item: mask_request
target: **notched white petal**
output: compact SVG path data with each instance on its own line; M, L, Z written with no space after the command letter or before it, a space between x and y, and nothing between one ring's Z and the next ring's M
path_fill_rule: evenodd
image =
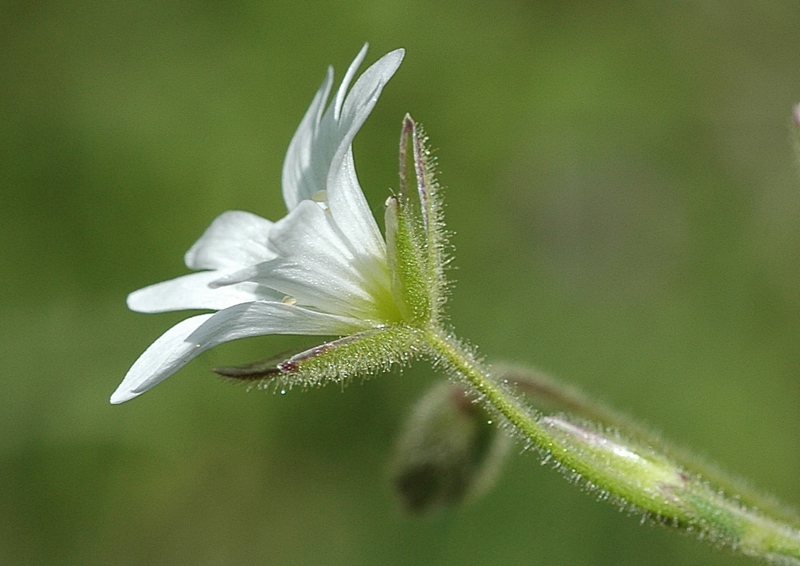
M359 314L374 318L377 313L369 310L376 299L389 294L390 284L384 246L381 239L370 243L368 234L354 241L334 215L309 201L301 204L288 216L276 225L270 239L270 246L278 252L280 258L259 266L259 277L255 280L267 286L298 297L301 302L331 312L352 315ZM370 244L363 246L364 237Z
M397 49L385 55L365 71L357 80L344 102L338 121L338 127L344 133L342 146L350 145L355 134L364 122L376 104L384 86L399 68L405 53L403 49Z
M276 223L270 235L268 246L277 259L248 266L234 272L222 273L210 285L215 288L247 281L256 281L269 287L269 282L264 279L264 274L269 272L274 264L289 262L293 262L312 272L321 268L325 271L332 269L347 272L355 272L353 267L355 256L348 243L330 220L330 216L324 207L313 201L307 200L302 202L285 217Z
M338 121L340 117L342 107L350 84L358 69L366 56L368 49L368 44L366 42L348 68L346 73L338 90L337 91L333 105L333 114L334 120Z
M311 198L314 193L325 189L332 165L336 167L377 101L383 87L398 68L404 53L402 49L391 52L376 62L358 79L348 94L347 89L366 53L366 44L350 66L333 102L323 115L319 114L320 106L326 102L330 89L330 71L290 144L283 166L283 194L288 210L294 209L300 201Z
M303 201L288 216L274 225L269 245L280 256L276 259L227 274L210 283L212 287L254 282L295 298L299 304L330 313L372 320L380 319L375 298L389 296L390 284L384 253L371 255L362 249L356 249L339 228L329 212L313 201Z
M323 181L327 172L328 164L314 162L319 156L313 155L317 131L324 111L324 107L330 93L333 81L333 67L328 67L326 76L314 97L310 106L303 118L290 143L285 158L282 171L282 190L285 203L290 211L301 201L307 198L317 190L325 187L315 187L314 178ZM321 173L315 174L316 169L321 169Z

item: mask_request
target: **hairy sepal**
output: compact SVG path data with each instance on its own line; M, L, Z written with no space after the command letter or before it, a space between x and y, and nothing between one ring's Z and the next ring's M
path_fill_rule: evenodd
M364 378L390 369L394 366L403 366L419 356L423 350L423 342L420 333L414 328L403 325L395 325L379 329L369 330L326 343L296 355L279 364L280 376L289 385L300 384L306 386L317 386L332 382L343 384L356 377Z
M428 279L431 285L434 317L446 298L447 282L444 275L444 268L448 261L446 250L447 246L447 231L444 225L441 199L439 195L440 186L436 178L436 163L428 146L428 138L420 125L407 113L403 125L403 135L401 139L401 159L405 159L405 147L410 143L413 156L413 168L417 183L417 206L419 206L423 249ZM401 188L406 182L402 177L405 169L401 163ZM406 190L400 191L405 194Z
M424 348L419 330L403 325L394 325L386 327L368 330L324 343L299 353L281 359L274 357L252 364L229 368L220 368L215 371L226 377L251 382L260 388L266 388L273 385L282 390L296 386L313 387L334 383L345 385L354 378L365 378L390 369L394 366L403 366L419 356Z
M420 235L414 224L414 212L406 199L392 195L386 202L386 211L385 215L387 254L392 278L392 292L404 320L415 326L424 326L432 319L432 298L433 288L426 269Z
M438 320L446 297L447 281L443 272L449 260L447 254L447 232L444 226L442 204L439 194L440 186L436 179L435 161L427 144L428 140L421 126L407 114L404 119L400 144L400 194L401 202L406 203L413 214L414 226L419 242L425 275L429 284L433 318ZM407 179L409 171L413 171L416 182L416 192L409 191Z

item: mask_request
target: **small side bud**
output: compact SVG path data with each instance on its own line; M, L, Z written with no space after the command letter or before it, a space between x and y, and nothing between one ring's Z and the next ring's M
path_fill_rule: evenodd
M413 514L430 514L456 505L468 498L473 498L484 493L493 485L510 446L510 439L485 409L472 401L468 392L462 385L450 382L444 382L437 385L418 401L397 442L391 469L391 480L405 510Z

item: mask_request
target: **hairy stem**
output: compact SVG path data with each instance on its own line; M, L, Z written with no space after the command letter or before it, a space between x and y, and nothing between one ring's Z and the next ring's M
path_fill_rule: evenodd
M565 412L624 432L627 437L655 448L690 471L701 476L726 493L733 495L744 505L758 509L795 527L800 529L800 519L794 510L788 508L772 497L756 490L744 480L730 475L712 463L686 449L671 444L660 435L633 419L601 403L596 402L574 387L566 387L549 376L537 370L516 366L499 366L493 371L499 381L512 385L535 403L543 404L546 408Z
M487 405L504 417L513 428L540 451L546 459L551 459L571 477L584 481L589 488L629 509L636 509L657 522L695 533L702 539L777 564L800 564L800 531L772 506L757 508L730 489L738 484L702 475L696 466L679 463L678 452L668 449L643 429L634 428L627 437L624 433L626 421L615 422L622 432L601 426L614 421L613 414L594 407L581 396L567 396L561 400L571 409L600 420L600 425L559 415L541 416L523 403L506 384L492 376L486 367L454 338L440 329L431 328L424 331L424 337L435 358L472 386ZM548 381L535 386L556 401L562 393Z

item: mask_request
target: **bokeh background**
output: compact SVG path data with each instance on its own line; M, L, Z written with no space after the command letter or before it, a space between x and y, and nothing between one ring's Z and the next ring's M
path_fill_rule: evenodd
M791 109L800 99L800 10L795 0L666 2L477 1L263 2L66 1L0 2L0 563L17 565L262 564L295 565L751 564L687 537L645 524L584 493L529 453L512 456L496 488L485 499L423 521L402 515L386 478L393 439L411 404L439 376L426 364L347 387L277 395L233 386L213 376L210 367L253 361L312 340L268 337L228 344L207 353L155 390L124 406L111 407L107 399L137 355L184 313L145 316L125 310L125 295L138 287L185 273L181 256L217 213L242 208L276 220L285 213L278 186L284 151L329 63L341 74L365 40L372 44L367 63L399 45L408 49L405 61L355 142L356 164L368 198L379 217L389 188L396 187L396 147L402 116L407 111L424 124L437 151L456 254L451 310L453 325L490 359L533 364L596 395L797 506L800 502L800 177L792 148Z

